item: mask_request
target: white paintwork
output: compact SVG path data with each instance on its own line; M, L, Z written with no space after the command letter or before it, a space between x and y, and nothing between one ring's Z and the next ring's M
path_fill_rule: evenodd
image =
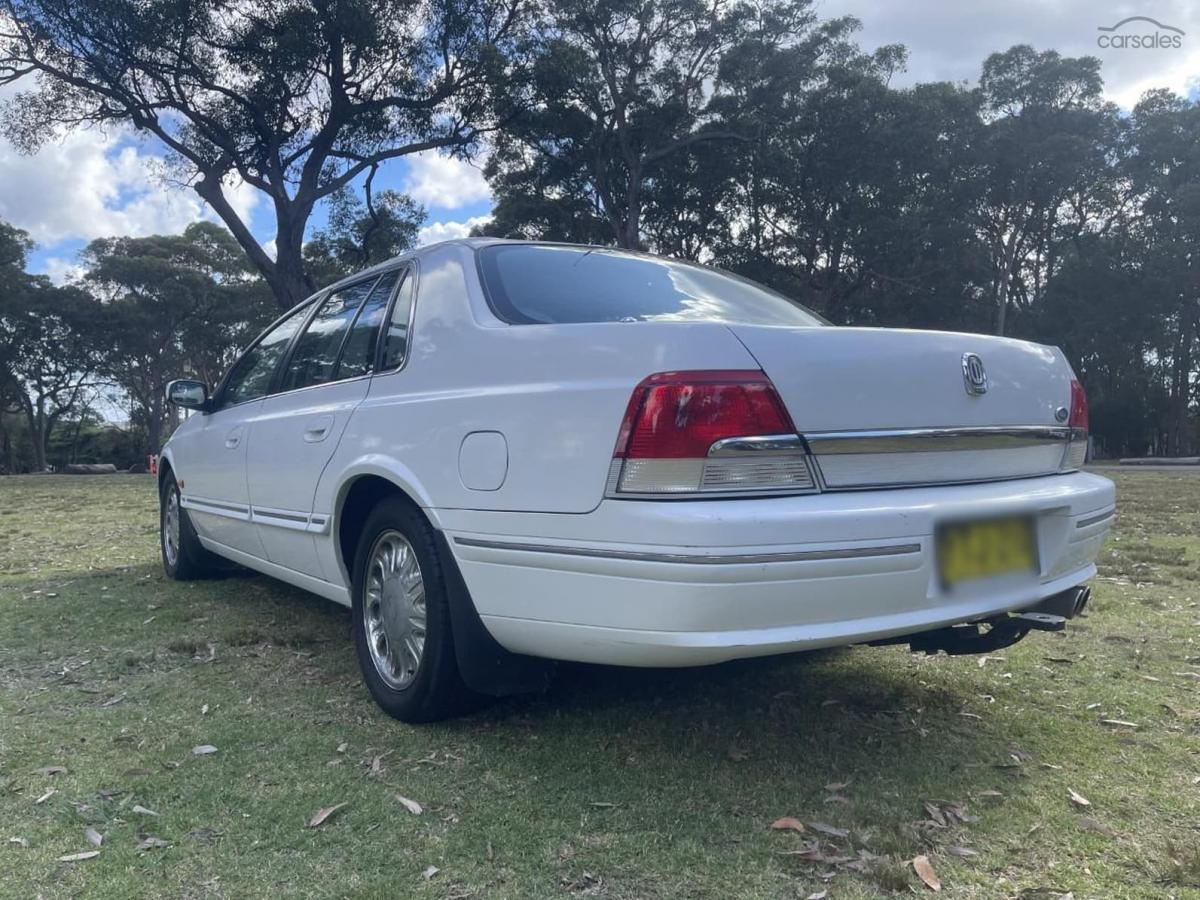
M655 322L510 326L497 319L485 302L473 258L479 241L457 241L426 248L401 260L419 272L408 358L398 371L293 391L186 420L162 454L183 485L183 500L207 548L343 604L350 602L349 576L338 542L341 505L357 478L379 476L403 490L445 534L486 627L509 650L556 658L640 665L686 665L902 634L1030 604L1086 580L1111 522L1114 493L1110 481L1087 473L1060 474L1047 448L948 453L846 454L824 460L826 486L855 483L874 469L883 481L941 478L985 482L760 498L683 501L604 499L617 431L634 386L651 373L683 369L763 369L776 385L799 432L1002 425L1058 425L1054 411L1069 404L1071 370L1057 349L996 338L933 332ZM1041 570L1035 575L976 583L946 597L935 579L931 536L939 521L1030 514L1037 522ZM965 351L985 358L992 387L985 396L968 395L959 368ZM787 560L721 564L647 560L645 554L708 557L787 554Z

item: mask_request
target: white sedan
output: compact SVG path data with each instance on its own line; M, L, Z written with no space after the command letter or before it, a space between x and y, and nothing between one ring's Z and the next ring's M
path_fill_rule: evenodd
M1086 604L1096 558L1114 517L1114 486L1103 477L1080 471L1087 447L1087 398L1060 349L1016 340L930 331L834 327L785 297L743 279L696 265L604 248L475 239L442 243L407 254L322 291L279 319L245 352L215 390L195 381L173 381L169 399L194 411L163 450L160 472L162 556L169 577L196 578L229 559L350 607L365 684L385 711L408 722L452 715L474 696L540 688L555 659L640 666L685 666L852 643L905 643L924 652L983 653L1014 642L1033 629L1057 630Z

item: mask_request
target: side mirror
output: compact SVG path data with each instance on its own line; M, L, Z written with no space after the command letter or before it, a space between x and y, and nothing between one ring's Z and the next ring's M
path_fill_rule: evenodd
M209 398L207 385L200 381L184 379L170 381L166 389L166 397L169 402L180 407L203 411L207 409Z

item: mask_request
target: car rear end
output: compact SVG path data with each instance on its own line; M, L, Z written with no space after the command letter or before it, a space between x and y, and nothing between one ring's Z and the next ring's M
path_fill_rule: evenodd
M590 511L566 515L528 510L517 516L442 510L439 516L484 624L501 644L515 652L581 661L649 666L690 665L833 645L923 636L925 650L986 647L1035 627L1056 627L1077 609L1114 515L1114 488L1109 480L1080 470L1087 447L1087 398L1062 354L1055 348L992 337L934 332L826 327L813 316L792 322L758 294L725 306L712 300L722 283L673 265L667 276L684 301L639 317L627 300L614 303L613 320L629 324L703 318L726 333L732 347L717 368L671 368L668 354L647 362L645 374L625 387L624 416L611 422L612 447L602 496ZM562 341L575 339L544 305L523 322L509 295L493 306L510 324L562 328ZM602 277L607 263L592 249L571 263ZM579 353L597 352L586 317L579 324ZM504 274L483 264L485 288ZM621 296L635 296L641 282L631 277ZM720 300L751 289L738 281Z

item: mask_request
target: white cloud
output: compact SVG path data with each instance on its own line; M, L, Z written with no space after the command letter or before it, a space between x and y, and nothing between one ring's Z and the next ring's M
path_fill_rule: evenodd
M60 257L52 257L45 260L43 266L44 272L54 284L59 285L74 283L82 279L87 271L86 267L73 260Z
M422 227L417 234L417 245L422 246L442 241L463 238L468 236L473 228L483 225L490 221L491 216L476 216L463 221L438 222Z
M887 43L903 43L909 50L908 70L896 83L903 84L934 80L976 82L985 56L1023 42L1040 50L1053 49L1067 56L1091 55L1101 59L1106 96L1126 109L1134 104L1146 88L1165 87L1184 95L1200 86L1200 5L1188 0L1157 0L1151 8L1125 2L1098 5L1092 0L976 0L970 3L947 3L942 0L823 0L817 9L821 17L853 15L864 23L858 38L869 49ZM1138 49L1107 49L1097 45L1098 26L1112 26L1130 15L1147 14L1164 24L1185 30L1182 48ZM1134 31L1141 34L1144 29L1135 24Z
M404 190L418 202L431 207L455 209L475 203L492 200L490 189L481 171L471 164L439 154L432 150L407 157L409 168L404 184Z
M80 129L66 133L42 146L34 155L24 155L0 139L0 218L24 229L42 245L53 245L65 240L89 240L104 236L142 236L158 233L176 233L199 219L217 220L213 211L188 187L164 183L160 176L161 158L143 145L133 143L126 129ZM257 191L240 182L226 189L231 203L244 219L261 199ZM13 92L12 88L0 92L0 101Z

